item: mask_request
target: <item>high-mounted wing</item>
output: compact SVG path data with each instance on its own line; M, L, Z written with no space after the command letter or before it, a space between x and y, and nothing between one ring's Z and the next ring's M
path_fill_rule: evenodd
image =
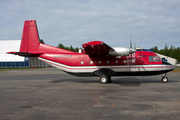
M132 54L136 52L136 50L131 47L130 48L126 47L115 47L113 48L104 43L105 42L99 41L93 41L86 43L82 45L84 49L83 53L85 53L89 55L89 56L100 55L105 55L120 56L129 56L129 54Z
M90 56L97 55L101 55L110 54L108 53L115 50L103 42L101 41L90 41L92 42L85 43L81 46L84 48L84 51L82 51Z

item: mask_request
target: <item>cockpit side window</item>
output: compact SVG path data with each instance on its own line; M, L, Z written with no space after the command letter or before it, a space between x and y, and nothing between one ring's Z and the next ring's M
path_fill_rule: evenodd
M160 61L157 56L149 56L149 62L160 62Z

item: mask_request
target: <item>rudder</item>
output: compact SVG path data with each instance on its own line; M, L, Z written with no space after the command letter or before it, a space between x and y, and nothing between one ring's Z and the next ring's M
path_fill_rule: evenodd
M23 31L21 42L21 44L19 52L28 53L40 52L39 51L39 47L40 43L39 40L39 36L37 27L36 22L35 20L27 20L29 21L25 21Z

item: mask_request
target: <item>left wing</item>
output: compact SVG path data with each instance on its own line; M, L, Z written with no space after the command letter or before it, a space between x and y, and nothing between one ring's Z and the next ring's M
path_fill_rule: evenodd
M112 51L114 51L114 49L103 42L101 41L93 41L86 43L82 44L82 46L84 49L84 51L82 51L90 56L97 55L105 55Z

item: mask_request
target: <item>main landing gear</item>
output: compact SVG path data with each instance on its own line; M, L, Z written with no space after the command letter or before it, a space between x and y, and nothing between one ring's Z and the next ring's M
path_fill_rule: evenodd
M166 73L164 77L162 77L162 82L167 83L168 81L168 77L166 77Z
M111 83L112 81L111 80L111 76L107 76L103 75L99 78L100 83L103 84Z

